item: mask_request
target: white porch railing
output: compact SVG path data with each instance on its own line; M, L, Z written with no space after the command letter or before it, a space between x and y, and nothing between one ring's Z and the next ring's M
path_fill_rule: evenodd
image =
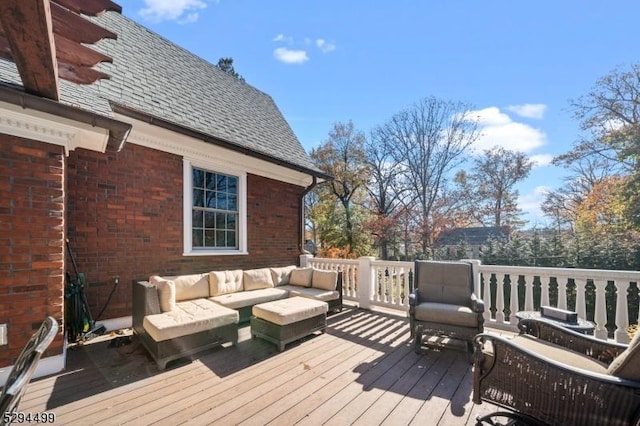
M517 322L513 314L522 310L538 310L540 306L550 305L576 311L581 318L586 318L595 324L595 337L607 339L611 330L616 341L626 344L629 340L626 329L630 323L637 323L638 301L638 284L640 280L640 271L603 270L483 265L477 260L473 260L476 286L475 292L485 301L485 325L515 331ZM379 261L372 257L364 257L354 260L315 258L310 255L301 255L301 265L343 271L343 297L347 300L356 301L362 309L369 309L372 305L408 311L408 296L413 289L414 262ZM634 318L629 318L629 306L633 308ZM607 287L612 285L609 292L607 298ZM588 299L587 294L593 294Z

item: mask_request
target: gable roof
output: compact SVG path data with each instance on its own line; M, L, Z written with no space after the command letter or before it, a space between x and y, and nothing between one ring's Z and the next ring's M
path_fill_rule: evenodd
M103 40L94 45L93 49L113 58L113 63L102 63L95 68L111 76L87 87L61 82L60 102L76 106L98 114L113 117L115 112L141 119L193 136L198 136L207 142L216 144L324 179L331 178L315 166L271 97L246 83L220 70L216 67L119 13L109 12L89 19L117 35L117 40ZM20 85L13 64L0 60L0 80Z

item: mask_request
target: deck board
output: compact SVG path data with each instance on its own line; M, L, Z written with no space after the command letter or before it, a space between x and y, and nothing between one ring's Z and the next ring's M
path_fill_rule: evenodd
M68 368L64 373L32 381L20 405L20 412L54 411L58 424L120 424L143 425L158 424L275 425L406 425L410 424L457 425L473 425L477 416L498 409L490 404L475 405L472 401L472 371L469 354L452 347L415 353L411 344L407 318L401 315L348 308L328 318L327 333L318 333L288 345L280 354L275 345L260 339L251 339L249 325L241 328L239 345L214 349L196 356L194 360L179 360L169 364L165 371L158 371L154 363L135 339L130 345L112 349L107 338L91 342L68 353Z

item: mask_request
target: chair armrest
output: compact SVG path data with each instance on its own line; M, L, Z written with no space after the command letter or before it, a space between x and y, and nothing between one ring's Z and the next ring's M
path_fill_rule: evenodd
M595 338L595 337L578 333L546 320L545 318L530 318L520 320L518 326L521 334L528 334L560 346L566 347L574 351L587 355L608 365L612 362L614 358L627 349L627 345Z
M484 313L485 309L485 305L483 300L478 298L473 292L471 295L471 307L473 312L480 313Z
M144 316L161 313L158 291L155 286L146 281L136 281L134 280L132 284L133 289L132 312L132 320L134 329L142 327Z
M417 306L419 303L419 294L418 289L416 289L411 293L409 295L409 305L412 306Z

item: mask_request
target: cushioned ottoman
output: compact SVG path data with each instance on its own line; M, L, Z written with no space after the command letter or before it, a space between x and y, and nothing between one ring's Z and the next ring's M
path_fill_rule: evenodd
M328 303L302 297L292 297L275 301L254 305L252 309L251 326L252 338L259 337L276 344L280 351L284 350L286 344L318 331L324 332L326 328L326 314L328 310Z

